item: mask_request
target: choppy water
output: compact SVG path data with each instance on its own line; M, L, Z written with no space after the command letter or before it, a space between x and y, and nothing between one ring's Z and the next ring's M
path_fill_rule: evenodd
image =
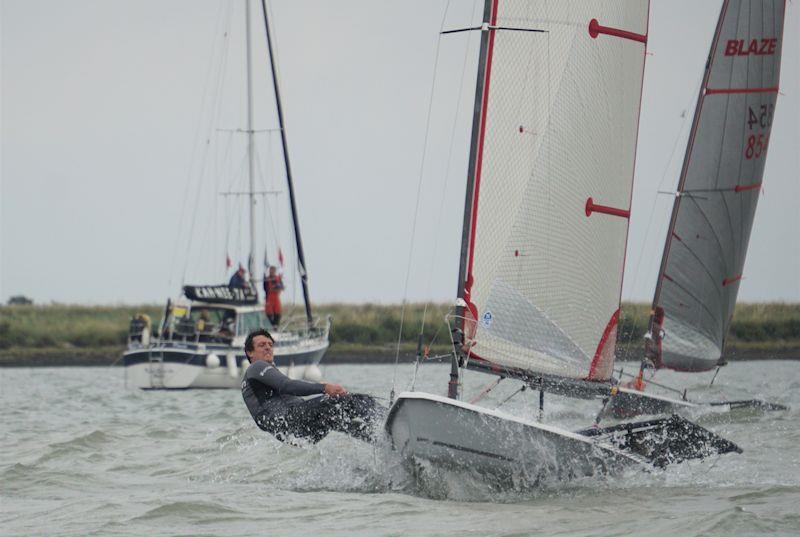
M743 447L743 455L728 455L651 474L642 473L533 488L495 490L477 476L431 471L426 479L415 481L394 454L335 433L316 446L304 449L283 445L255 427L237 391L148 392L125 389L122 368L0 369L3 411L0 432L0 535L15 535L441 535L727 535L800 535L800 381L797 362L733 363L721 372L713 388L706 387L711 375L658 374L661 381L688 386L697 398L761 398L791 406L788 412L695 415L693 419ZM351 389L387 397L392 381L392 365L337 365L324 368L325 377ZM591 423L597 403L569 401L548 396L545 420L576 428ZM416 387L441 394L446 388L447 372L443 366L425 366ZM523 393L510 400L502 409L532 417L538 405L537 393ZM491 408L517 388L507 380L483 402ZM466 400L490 378L474 373L466 379ZM411 366L400 367L397 388L405 388L411 373Z

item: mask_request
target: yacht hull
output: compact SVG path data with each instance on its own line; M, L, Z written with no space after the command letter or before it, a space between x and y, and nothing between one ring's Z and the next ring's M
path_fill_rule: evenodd
M172 345L154 345L147 348L131 349L123 354L127 387L146 389L205 389L240 388L242 376L250 363L243 353L239 354L231 347L211 347L189 346L182 348ZM280 368L285 368L288 375L293 378L313 378L318 372L317 367L329 345L325 339L321 342L304 345L302 349L296 349L275 354L275 364ZM217 359L208 359L213 354Z

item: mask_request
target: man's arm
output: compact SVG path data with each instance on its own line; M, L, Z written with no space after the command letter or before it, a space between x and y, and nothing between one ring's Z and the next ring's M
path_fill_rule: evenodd
M320 383L315 383L298 380L293 380L282 374L276 367L264 362L261 368L256 368L256 371L249 375L250 379L265 385L272 389L279 394L284 394L300 396L319 394L325 393L325 385Z
M264 362L259 364L262 367L249 367L246 373L247 378L268 386L274 390L279 394L284 394L300 396L319 394L325 394L331 396L347 395L347 390L339 384L329 383L315 383L299 380L293 380L284 375L273 365Z

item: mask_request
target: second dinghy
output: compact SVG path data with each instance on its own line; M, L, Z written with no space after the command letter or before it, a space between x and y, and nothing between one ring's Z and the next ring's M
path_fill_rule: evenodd
M763 179L772 125L778 97L785 8L785 0L725 0L722 5L697 102L693 123L669 223L654 296L643 361L638 376L622 396L611 400L608 409L616 417L703 407L721 409L787 410L785 406L754 399L705 403L687 401L685 391L680 399L652 395L644 390L645 368L670 369L692 373L710 371L725 364L724 349L743 273L748 244Z

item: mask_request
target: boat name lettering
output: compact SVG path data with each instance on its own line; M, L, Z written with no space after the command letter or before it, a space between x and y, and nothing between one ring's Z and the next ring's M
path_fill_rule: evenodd
M233 294L231 289L226 287L197 287L196 292L197 296L203 298L222 298L229 299L233 298Z
M725 56L739 56L760 55L758 56L772 55L776 52L777 46L777 38L769 38L765 39L752 39L747 46L744 40L728 40L726 44Z
M234 303L256 303L257 297L251 290L244 288L238 288L221 285L216 286L185 286L184 290L187 297L194 300L202 300L215 302Z

